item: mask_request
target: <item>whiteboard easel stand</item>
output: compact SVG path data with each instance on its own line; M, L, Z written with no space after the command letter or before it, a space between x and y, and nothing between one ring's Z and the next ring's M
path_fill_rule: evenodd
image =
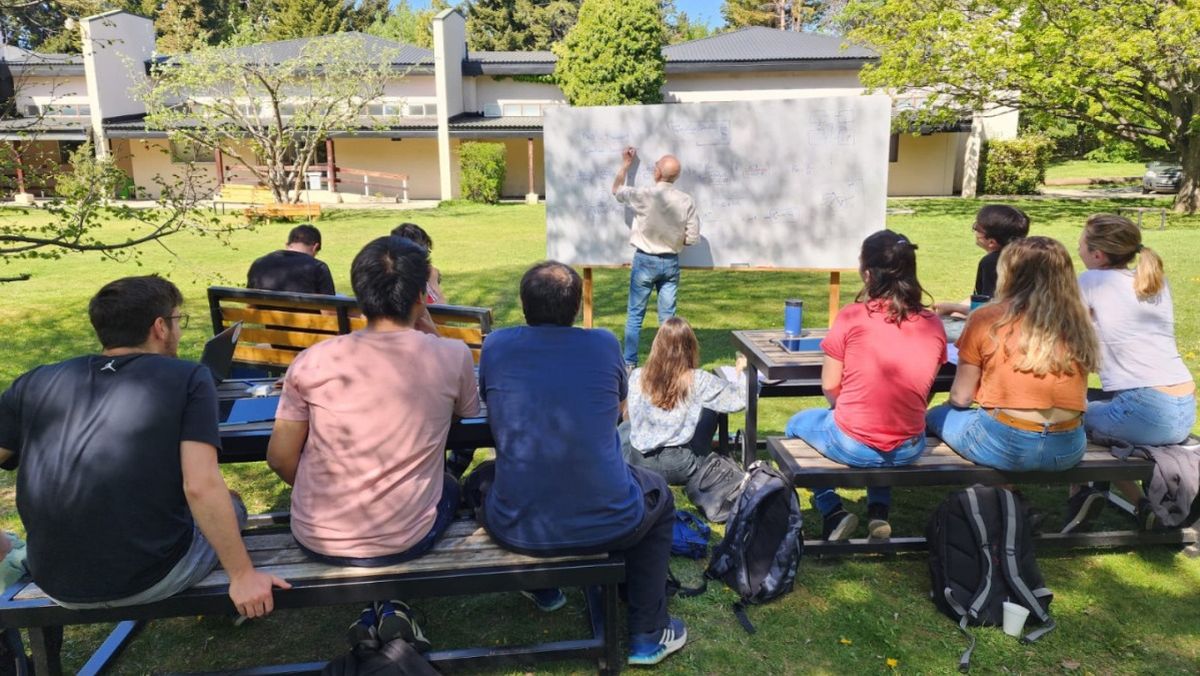
M588 328L593 328L593 266L583 266L582 285L583 301L583 327ZM831 327L840 307L840 290L841 270L829 270L829 303L828 322ZM756 271L783 271L798 272L815 271L810 269L794 269L738 267L729 269ZM629 265L619 267L630 267Z

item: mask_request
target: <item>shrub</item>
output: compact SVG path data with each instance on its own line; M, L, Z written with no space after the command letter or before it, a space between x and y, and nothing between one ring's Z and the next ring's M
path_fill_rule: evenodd
M983 165L983 190L985 194L1002 195L1036 194L1039 186L1044 180L1046 168L1054 149L1054 142L1044 136L1032 135L1015 139L990 141L986 144Z
M1095 162L1107 163L1128 162L1137 162L1141 157L1139 149L1134 143L1122 140L1110 139L1098 147L1084 154L1085 159Z
M460 181L461 196L469 201L483 203L495 203L499 201L506 173L505 146L499 143L470 142L461 144L459 152L461 172Z

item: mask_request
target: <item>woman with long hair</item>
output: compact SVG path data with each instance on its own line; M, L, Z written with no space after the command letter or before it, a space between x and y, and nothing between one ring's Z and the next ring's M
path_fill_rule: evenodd
M860 274L865 285L853 304L841 309L821 346L825 356L822 371L822 387L831 408L809 409L795 414L787 423L787 435L805 440L827 458L854 467L878 467L899 466L915 462L925 450L925 416L928 397L938 370L946 360L946 337L942 324L924 302L926 293L917 279L916 247L903 235L884 229L865 238L860 252ZM823 539L841 540L849 537L858 525L858 517L848 512L833 488L815 489L813 501L823 517ZM867 492L868 531L871 538L889 538L890 487L870 487Z
M1172 295L1164 275L1162 258L1142 243L1141 229L1124 217L1099 213L1089 218L1079 241L1079 255L1086 269L1077 281L1098 337L1100 349L1099 375L1103 391L1112 398L1088 403L1083 426L1089 436L1149 446L1176 444L1186 440L1196 420L1195 383L1178 350L1174 327ZM1087 486L1075 492L1069 502L1067 532L1096 516L1105 504L1102 492ZM1137 483L1127 481L1114 484L1137 506L1138 524L1147 529L1154 525L1154 513Z
M747 398L745 378L736 377L731 381L699 369L699 347L697 339L689 324L681 317L670 317L659 327L644 367L636 369L630 375L628 401L628 441L624 449L628 463L660 473L670 484L683 485L697 469L700 457L710 452L719 412L735 412L745 407ZM745 357L739 354L734 367L740 377L746 366Z
M1061 243L1048 237L1035 236L1017 240L1004 248L999 260L997 291L994 301L972 313L958 342L959 359L949 403L932 408L927 417L929 429L964 457L976 463L1010 471L1053 471L1071 468L1080 461L1087 445L1082 425L1088 374L1097 365L1099 352L1096 336L1076 283L1071 255Z

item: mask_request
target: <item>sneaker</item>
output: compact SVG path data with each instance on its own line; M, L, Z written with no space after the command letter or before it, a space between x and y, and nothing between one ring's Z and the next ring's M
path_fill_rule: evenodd
M1158 517L1154 511L1151 503L1147 498L1143 497L1139 501L1136 509L1135 516L1137 523L1137 529L1145 531L1154 530L1158 525Z
M858 526L858 517L844 509L839 509L824 517L823 522L822 539L829 541L839 541L847 539Z
M426 653L432 647L414 618L412 609L402 601L396 600L390 600L379 604L379 616L377 634L380 644L385 644L398 638L408 642L418 653Z
M521 595L533 601L539 610L546 612L553 612L563 607L567 601L565 594L560 588L551 588L528 591L521 591Z
M673 617L669 619L667 627L659 631L633 635L630 642L630 652L628 660L629 665L646 666L658 664L670 654L679 650L686 644L687 638L686 626L682 620Z
M889 507L879 503L870 503L868 507L867 515L868 519L868 538L878 540L889 539L891 535L891 527L888 521Z
M1096 517L1102 512L1105 501L1104 493L1092 487L1084 486L1068 499L1067 521L1060 533L1069 533L1087 523Z
M361 612L359 618L348 628L346 637L352 649L357 649L361 646L368 648L377 648L379 644L377 625L378 610L377 604L372 603Z

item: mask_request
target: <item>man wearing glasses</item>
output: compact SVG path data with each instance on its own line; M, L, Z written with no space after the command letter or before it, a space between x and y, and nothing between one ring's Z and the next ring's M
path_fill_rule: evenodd
M154 602L189 588L205 577L219 561L230 576L229 594L239 613L250 618L265 615L273 609L272 586L288 588L287 582L254 570L239 533L246 517L245 507L227 488L216 464L219 441L216 391L207 368L176 358L182 328L187 324L179 290L168 280L153 275L119 279L104 286L89 303L89 317L103 348L102 352L39 367L19 377L0 397L0 468L17 470L17 507L28 534L27 557L35 582L55 601L70 608L120 607Z

